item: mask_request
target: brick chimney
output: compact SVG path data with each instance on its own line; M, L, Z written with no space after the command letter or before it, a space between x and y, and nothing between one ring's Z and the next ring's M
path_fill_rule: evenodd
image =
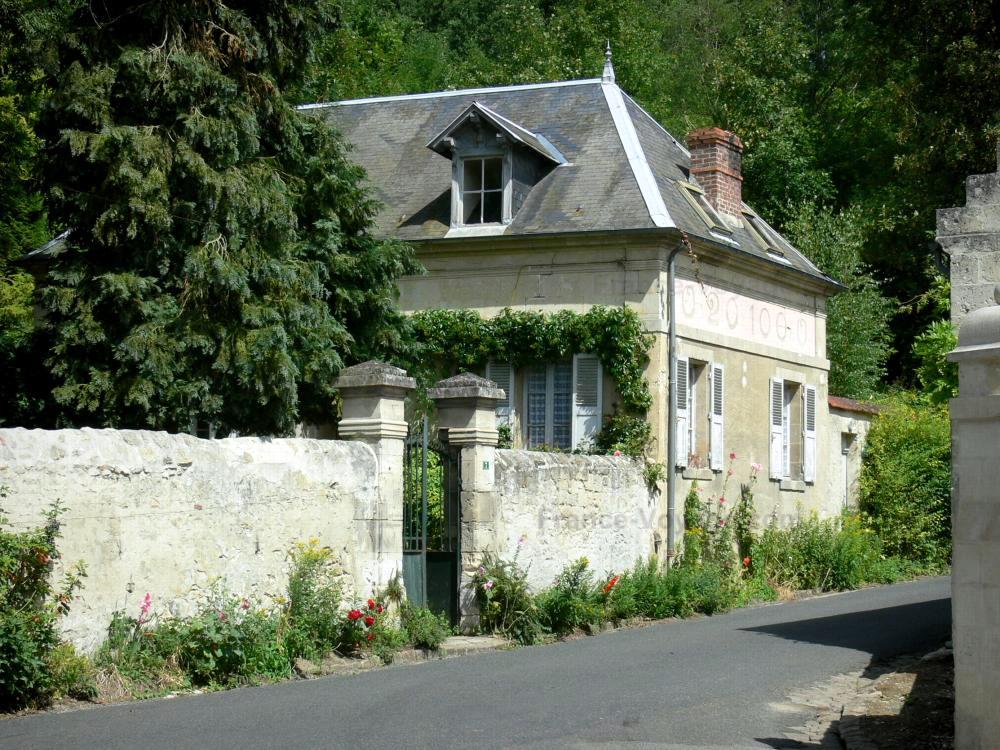
M705 191L707 199L718 211L734 216L740 216L742 197L742 175L741 171L743 144L737 135L717 127L696 129L687 135L687 142L691 155L691 173Z

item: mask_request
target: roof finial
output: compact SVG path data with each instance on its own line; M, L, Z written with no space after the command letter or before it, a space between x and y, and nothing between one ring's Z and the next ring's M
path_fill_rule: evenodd
M605 60L602 78L602 82L611 83L615 83L615 75L612 63L612 54L610 40L606 40Z

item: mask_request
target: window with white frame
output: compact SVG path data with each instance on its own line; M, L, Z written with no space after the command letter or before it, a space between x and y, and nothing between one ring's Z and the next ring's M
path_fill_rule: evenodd
M459 215L463 225L494 224L502 223L505 218L505 160L503 156L467 157L462 158Z
M571 450L585 445L594 438L601 425L602 395L603 386L600 362L594 354L578 354L570 361L528 366L525 376L525 404L524 427L527 446L531 448L546 446L563 450Z
M770 475L772 479L811 482L815 482L816 466L816 387L779 378L774 378L770 381L769 398L770 445Z
M684 181L678 181L678 185L682 188L681 193L699 216L708 226L711 230L728 235L732 233L726 225L716 210L709 201L704 192L700 187L692 183Z
M678 357L677 364L675 393L677 406L676 441L675 465L684 468L710 468L715 471L723 470L724 454L724 418L725 408L724 367L720 364L690 360L685 357Z

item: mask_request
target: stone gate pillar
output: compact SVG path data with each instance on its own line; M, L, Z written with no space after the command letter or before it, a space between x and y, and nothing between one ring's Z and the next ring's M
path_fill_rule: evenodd
M484 554L495 541L496 517L494 485L495 475L495 451L498 440L495 411L497 403L505 398L505 393L493 382L473 374L465 373L438 382L427 394L436 403L440 439L449 446L460 451L461 481L460 505L461 509L459 595L460 624L464 630L473 630L478 623L478 611L470 582Z
M335 384L342 398L342 415L337 428L341 439L361 441L370 444L377 457L378 507L359 507L355 509L356 549L358 569L370 591L383 586L395 572L402 572L403 466L407 423L404 416L404 400L408 392L415 388L415 381L401 369L381 362L370 361L343 369Z
M995 305L974 310L966 316L959 333L959 345L948 357L959 364L959 396L951 401L953 486L952 509L953 535L952 592L957 750L978 750L996 746L1000 733L1000 716L995 707L1000 688L1000 318L1000 285L994 288Z

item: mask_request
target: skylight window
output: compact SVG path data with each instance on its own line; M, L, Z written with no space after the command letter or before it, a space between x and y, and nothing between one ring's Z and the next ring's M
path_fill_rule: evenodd
M692 183L680 181L678 183L682 189L681 192L696 212L708 226L714 232L730 235L731 231L725 224L716 210L709 201L701 188Z
M766 252L776 260L787 262L784 252L774 237L771 230L757 215L750 211L743 211L744 223L748 232L759 246L766 250Z

